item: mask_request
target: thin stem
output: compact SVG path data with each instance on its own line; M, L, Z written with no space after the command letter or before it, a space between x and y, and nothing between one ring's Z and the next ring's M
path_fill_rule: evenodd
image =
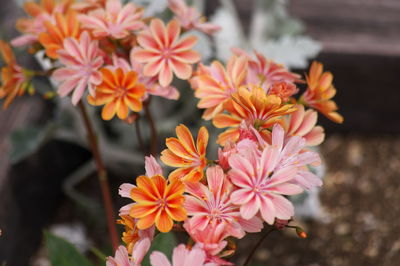
M148 154L147 153L146 147L145 147L141 133L139 118L140 120L140 117L137 117L135 121L135 129L137 138L141 149L144 155Z
M256 244L251 251L246 260L243 266L248 266L255 252L261 244L268 236L269 234L275 230L275 228L270 228L266 233Z
M154 156L158 155L157 154L157 131L156 129L154 120L149 107L150 105L151 99L150 97L148 101L144 103L144 108L146 116L150 126L151 134L151 144L150 153Z
M96 165L103 199L105 209L107 218L107 222L109 234L112 244L114 251L116 251L118 247L119 243L118 237L115 225L115 219L110 190L108 182L108 178L106 169L100 153L95 132L84 105L81 100L78 105L87 131L88 139Z

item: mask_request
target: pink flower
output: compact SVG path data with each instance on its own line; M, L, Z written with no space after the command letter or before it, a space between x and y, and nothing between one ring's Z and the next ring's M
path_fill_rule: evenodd
M143 12L142 8L137 8L134 4L130 3L127 4L122 7L121 0L107 0L105 8L101 8L91 11L86 15L77 16L81 23L82 27L91 30L94 36L100 38L108 36L118 39L125 38L133 31L141 29L144 25L141 19Z
M232 264L223 260L217 256L227 245L227 241L223 239L229 236L229 234L226 229L226 224L222 223L218 224L211 224L203 230L197 230L197 228L193 228L187 219L184 224L185 229L193 240L197 243L195 246L205 251L207 257L207 261L214 262L218 263L218 265L232 265Z
M262 222L256 217L255 217L248 221L240 222L243 220L240 215L238 207L232 204L229 197L232 187L220 166L216 166L206 169L208 187L200 183L186 183L186 190L192 195L187 195L184 206L187 211L189 216L192 216L188 222L191 228L195 228L198 230L205 230L205 228L211 224L220 224L222 223L226 225L225 229L228 234L237 238L241 238L245 235L245 231L258 232L262 230Z
M106 266L129 266L134 265L130 260L127 249L123 246L118 246L120 247L116 250L115 257L107 257Z
M133 52L133 55L139 63L146 63L143 70L143 75L150 77L158 76L159 82L161 86L166 87L172 82L174 72L178 78L185 80L190 78L192 74L192 65L200 60L200 55L195 51L190 49L195 45L197 40L195 36L190 36L180 39L179 37L181 29L178 20L171 20L166 27L160 19L153 19L147 29L141 32L138 38L138 43L143 48Z
M125 59L113 56L113 63L115 67L119 67L127 71L133 70L139 74L139 78L138 83L144 84L147 93L153 95L162 97L173 100L177 100L180 96L179 92L176 87L170 85L162 87L158 82L158 76L148 77L143 74L143 69L144 65L136 60L134 53L138 48L136 47L131 49L130 56L130 64ZM147 94L146 97L147 99Z
M58 91L61 97L64 97L74 90L72 97L72 102L75 106L82 97L87 86L90 94L94 96L94 86L99 85L102 81L102 76L98 69L103 65L103 60L101 54L101 50L99 49L97 41L92 41L88 33L84 32L81 36L79 41L73 38L66 38L63 43L64 49L58 51L59 59L65 66L65 67L55 70L52 76L55 80L62 82L62 83Z
M231 180L238 188L231 195L231 199L234 204L240 205L240 210L241 216L245 219L252 219L259 211L262 217L268 224L273 224L276 218L289 220L294 214L294 208L290 201L283 196L288 195L294 195L303 192L302 188L297 185L291 183L295 177L297 172L297 167L293 166L283 167L276 171L274 171L279 161L280 152L279 148L272 145L264 148L261 155L254 153L250 153L245 157L240 154L237 154L230 157L229 162L231 169L228 174Z
M310 109L306 111L305 110L303 105L298 104L296 107L297 110L288 116L285 120L284 126L287 136L299 136L303 137L306 141L306 146L316 146L322 143L325 137L324 130L321 126L316 126L317 120L317 112Z
M205 23L205 18L201 16L199 12L193 7L187 6L184 0L168 0L168 4L170 9L174 12L175 16L186 30L196 29L203 32L207 34L212 34L217 31L221 30L221 27L210 23Z
M235 144L231 142L227 142L223 148L224 149L218 148L218 163L221 168L222 166L222 169L227 170L230 168L228 160L231 155L237 153L236 145Z
M172 261L172 266L188 266L186 265L195 266L217 266L217 264L211 263L206 263L206 254L202 249L195 247L189 250L182 244L181 244L175 248L173 252ZM150 256L150 261L152 266L171 266L171 264L166 256L162 253L158 251L154 251Z
M257 130L252 127L253 132L257 139L258 145L262 149L270 146L274 147L279 155L275 156L277 161L272 169L273 172L285 167L296 167L298 171L293 180L292 183L296 184L307 190L311 189L313 187L322 185L322 181L316 175L309 171L308 165L316 166L320 164L320 157L316 152L305 149L306 144L306 140L299 136L287 136L287 135L281 125L275 124L269 138L268 143ZM257 149L253 148L255 142L248 142L241 144L242 141L237 144L238 149L242 155L246 156L250 153L254 153L256 156L262 154Z
M139 240L134 246L131 258L129 258L128 252L126 248L127 247L121 246L119 247L116 252L114 257L107 257L106 266L140 266L143 259L146 254L150 248L151 244L151 243L150 239L146 238Z
M249 59L249 68L247 78L247 83L260 86L267 92L268 92L272 85L276 83L283 82L292 83L300 81L300 75L291 72L282 65L275 62L266 58L261 54L256 51L254 51L257 60L254 60L244 51L237 48L233 48L232 50L235 54L245 56Z
M304 150L306 143L305 139L299 136L296 136L285 138L285 133L283 128L278 124L273 127L272 136L272 146L277 148L276 149L280 152L276 166L273 171L281 170L279 169L295 166L298 170L293 182L298 185L305 189L310 189L313 187L322 185L322 181L314 174L310 172L307 165L312 165L316 166L320 164L320 159L319 154L313 151Z

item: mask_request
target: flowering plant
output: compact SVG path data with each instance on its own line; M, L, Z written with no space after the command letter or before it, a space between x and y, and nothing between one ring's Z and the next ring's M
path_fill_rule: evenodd
M169 0L168 4L175 17L165 23L160 18L146 17L144 8L132 3L123 4L121 0L88 0L77 2L70 0L44 0L39 3L27 2L24 7L30 17L19 20L17 25L22 34L11 42L15 46L29 46L29 51L42 56L50 62L50 67L42 71L28 70L18 64L9 45L1 40L0 49L5 65L2 69L2 82L0 97L5 99L3 107L7 108L16 96L28 91L33 93L32 80L37 76L49 76L58 87L57 94L61 97L71 96L72 105L78 105L88 134L88 138L96 163L108 220L108 228L116 256L107 258L107 265L140 265L148 252L156 235L175 230L186 232L190 239L187 245L181 244L173 250L172 265L234 265L228 258L236 251L233 242L249 233L260 232L265 226L270 231L294 227L301 238L307 236L302 229L291 225L295 212L289 197L322 185L321 180L308 168L322 163L319 156L312 148L322 143L325 136L323 128L317 125L318 111L334 122L341 123L343 119L332 99L336 91L332 84L333 74L324 71L321 63L314 62L305 79L256 51L252 55L237 48L232 48L232 54L226 65L218 60L209 64L201 63L201 54L193 49L198 39L188 30L198 30L210 35L219 30L218 26L206 22L196 9L187 5L183 0ZM106 171L85 102L95 106L102 106L101 118L107 121L117 117L125 123L137 123L143 109L152 127L152 140L150 154L144 147L146 173L120 187L119 194L133 201L120 209L118 223L125 226L122 236L123 246L119 245ZM173 81L175 77L189 82L198 101L197 108L204 109L203 118L211 121L215 127L226 129L215 140L221 147L207 152L209 133L205 127L200 127L195 141L190 129L182 124L176 127L176 137L167 138L159 159L174 170L167 175L158 162L156 128L149 107L151 97L158 96L177 101L180 94ZM165 254L155 251L149 255L152 266L171 265ZM300 97L296 97L304 83L307 87ZM245 264L249 263L252 252Z

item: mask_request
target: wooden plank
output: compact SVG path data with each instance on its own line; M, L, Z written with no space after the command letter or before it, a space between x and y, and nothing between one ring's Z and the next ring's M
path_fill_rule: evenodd
M306 33L322 43L324 50L328 52L387 55L400 55L400 1L390 0L370 0L366 1L358 0L291 0L289 7L290 14L304 22L306 27Z

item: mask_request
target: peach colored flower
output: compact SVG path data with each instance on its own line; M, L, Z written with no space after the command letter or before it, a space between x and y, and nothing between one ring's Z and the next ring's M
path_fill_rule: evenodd
M102 82L102 76L99 69L103 64L103 59L97 41L92 41L88 33L84 32L80 37L79 41L73 38L66 38L63 43L64 49L58 50L59 60L66 66L61 68L60 68L53 72L52 77L57 81L61 81L62 83L58 91L61 97L64 97L74 90L72 97L72 102L75 106L82 97L87 87L92 96L95 96L94 87L98 85Z
M205 251L197 247L191 249L187 249L184 244L181 244L175 248L174 247L172 258L172 265L164 253L157 251L152 252L150 256L150 261L152 266L183 266L187 265L194 266L217 266L217 264L211 263L206 263L206 256Z
M96 87L95 97L89 95L88 98L89 103L96 106L105 105L102 110L102 118L105 120L110 120L117 114L118 118L122 119L126 119L130 110L138 113L142 108L142 103L141 99L145 92L145 88L142 84L138 83L138 77L137 73L133 71L125 72L120 68L118 68L114 71L108 68L104 68L100 70L102 74L102 83Z
M162 151L161 160L167 165L174 167L180 167L169 174L169 180L174 180L178 179L183 181L196 182L203 178L203 171L207 164L206 153L206 149L208 142L209 135L207 130L205 127L201 127L198 133L197 140L195 145L192 135L187 127L182 124L176 127L176 134L178 138L166 138L166 144L168 148Z
M296 107L296 111L285 117L282 124L285 130L287 136L299 136L303 137L306 141L306 146L316 146L322 143L325 137L324 129L320 126L316 126L318 113L310 109L306 111L305 110L303 105L297 104Z
M106 266L140 266L143 259L150 248L151 244L151 243L150 239L146 238L139 241L138 242L133 249L132 254L132 256L130 257L127 250L124 246L119 246L115 254L115 257L107 257Z
M204 250L206 254L208 262L213 262L219 265L233 265L233 264L221 259L218 255L222 252L227 245L227 241L225 240L229 235L226 229L226 224L222 223L216 224L211 224L203 230L197 230L197 228L190 225L187 219L183 226L192 239L194 240L196 244L195 247Z
M231 193L231 198L232 202L240 206L240 210L241 216L245 219L252 219L259 211L261 216L267 223L273 225L275 218L289 220L294 214L294 208L290 201L283 196L288 195L293 195L301 193L303 191L301 187L291 183L297 174L297 168L294 166L283 167L276 171L274 171L279 161L280 150L273 146L267 146L262 152L261 156L254 153L247 153L245 157L237 153L229 158L229 163L232 169L228 172L231 181L239 188Z
M64 15L65 14L59 13L60 12L55 13L55 23L48 21L43 22L47 31L40 33L39 38L39 42L42 44L46 51L47 56L53 59L57 59L58 55L57 51L63 48L63 43L66 38L70 37L74 38L79 39L81 32L80 26L76 18L76 14L73 10Z
M184 38L179 38L181 29L180 24L177 20L171 20L166 27L160 19L152 19L148 28L140 33L138 37L138 43L142 48L134 52L134 56L139 63L146 63L143 70L144 75L149 77L158 76L160 85L164 87L168 86L172 81L173 77L173 73L179 78L185 80L189 79L192 74L192 65L200 60L200 55L192 49L198 39L194 36L188 36Z
M220 166L214 166L208 168L206 172L208 187L200 183L186 183L186 191L192 195L186 195L184 206L191 218L189 218L188 222L191 228L197 228L197 230L203 230L211 224L217 224L224 223L228 234L237 238L241 238L245 235L245 231L250 232L259 232L262 228L262 222L256 217L249 220L244 220L240 215L239 208L231 202L229 197L233 187L228 180Z
M140 20L143 14L143 9L136 7L133 3L129 3L123 6L122 5L120 0L107 0L104 8L99 8L92 11L89 11L87 15L83 14L79 15L78 18L84 28L91 30L94 36L100 38L110 36L117 39L125 38L133 31L141 29L145 24Z
M168 5L175 15L175 17L181 24L183 28L187 30L194 29L198 30L207 34L212 34L221 29L221 27L210 23L205 23L205 17L201 17L200 12L193 7L188 7L184 0L168 0Z
M254 127L250 126L249 130L253 132L255 140L245 139L238 142L236 146L238 153L245 157L250 157L254 155L260 157L263 149L270 147L270 146L274 148L272 156L275 158L274 161L275 166L270 169L274 172L286 167L295 167L298 171L291 182L303 188L308 190L314 187L323 185L320 178L310 171L308 165L318 166L321 162L319 155L314 151L306 149L306 140L299 136L287 136L283 128L280 124L275 124L272 129L272 133L267 136L269 137L266 141L264 138Z
M280 153L276 164L272 171L278 171L283 168L293 166L298 170L292 182L293 183L303 188L308 190L314 187L323 185L321 179L309 170L308 165L318 166L321 162L319 155L316 152L304 149L306 144L305 139L299 136L286 137L284 130L278 123L273 128L271 142L271 146L275 148L275 151Z
M308 87L307 89L301 97L299 101L304 103L308 106L313 108L317 110L331 120L337 123L342 123L344 119L339 113L335 112L338 108L336 104L332 99L336 93L336 89L334 87L332 83L333 79L333 75L329 72L323 72L323 66L321 63L314 61L311 66L309 73L306 78Z
M147 229L154 224L160 232L167 232L171 230L173 225L173 220L178 221L182 221L186 219L186 211L183 207L185 186L180 180L175 180L169 183L160 175L156 175L152 177L140 176L136 179L136 186L130 190L131 197L137 204L132 205L130 211L130 216L138 219L136 226L140 229Z
M1 68L1 80L0 95L0 99L6 98L4 102L3 107L5 110L9 106L16 96L20 96L24 94L29 82L30 77L26 74L21 66L17 64L16 59L10 45L0 39L0 52L3 59L6 65Z
M219 135L217 143L224 145L227 141L236 142L239 137L239 126L243 121L254 126L257 130L262 131L270 127L274 124L281 120L283 116L296 110L293 104L283 104L280 98L274 95L267 95L263 89L259 87L251 86L250 91L244 87L239 88L238 92L232 95L232 100L225 103L224 108L228 113L218 114L213 120L213 124L218 128L222 128L231 127L229 129Z
M139 77L139 83L142 83L146 87L146 91L148 94L162 97L173 100L177 100L180 96L179 92L175 86L169 85L165 87L161 86L158 82L158 77L156 76L152 77L148 77L143 74L143 69L144 65L136 61L136 59L134 55L134 51L137 50L137 46L131 49L130 56L130 64L124 59L120 57L113 56L113 65L122 68L127 71L132 70L138 73ZM145 100L148 95L145 95Z
M240 57L232 55L227 64L226 71L222 64L218 61L214 61L208 68L200 65L199 70L193 79L192 77L192 86L195 85L195 96L201 100L196 107L206 109L202 117L207 120L211 119L219 113L223 111L223 106L226 101L230 99L232 94L236 92L239 87L244 84L247 73L247 58L243 56Z
M40 33L46 31L46 28L44 24L45 21L54 21L54 14L57 12L64 14L69 10L72 0L63 0L59 1L51 0L42 0L38 3L33 1L28 1L24 3L24 11L32 18L22 18L17 20L16 26L18 30L24 34L12 40L12 46L21 46L34 43L38 41L38 37Z
M71 7L75 10L80 13L86 13L89 11L100 8L104 8L106 6L106 2L109 0L83 0L85 1L81 1L73 3Z
M275 95L281 98L281 101L284 103L288 102L291 96L295 94L299 91L295 84L291 83L283 82L279 82L274 84L273 84L269 91L268 90L268 94L273 95Z
M300 76L298 74L291 72L282 65L277 63L272 60L265 58L260 52L254 51L255 57L256 55L256 60L253 60L251 56L244 51L238 48L233 48L232 50L236 55L246 56L249 60L248 74L247 76L246 83L256 85L263 88L267 93L273 84L283 82L292 83L301 81Z

